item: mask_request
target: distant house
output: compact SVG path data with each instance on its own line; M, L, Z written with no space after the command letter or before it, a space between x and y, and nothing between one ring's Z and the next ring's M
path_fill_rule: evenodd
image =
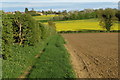
M55 14L46 14L49 15L57 15Z
M25 12L20 12L23 14L25 14Z
M13 14L13 12L5 12L5 14Z
M89 13L94 12L94 9L84 9L85 14L86 13Z
M16 14L14 13L19 11L17 11L13 12L5 12L5 14ZM25 14L25 12L22 12L20 13Z
M44 14L40 12L39 12L36 13L42 15Z
M12 14L15 14L15 12L12 12Z

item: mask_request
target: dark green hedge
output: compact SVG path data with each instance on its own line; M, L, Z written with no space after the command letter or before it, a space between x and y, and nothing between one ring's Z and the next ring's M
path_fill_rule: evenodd
M22 14L19 12L14 13L16 14L4 14L3 12L2 17L2 50L3 56L6 56L3 58L6 58L10 56L10 46L15 45L13 44L17 44L21 46L27 45L29 46L33 46L38 43L41 42L42 39L45 39L51 35L55 34L55 29L53 25L43 25L43 24L38 22L34 19L33 18L31 15L27 14Z

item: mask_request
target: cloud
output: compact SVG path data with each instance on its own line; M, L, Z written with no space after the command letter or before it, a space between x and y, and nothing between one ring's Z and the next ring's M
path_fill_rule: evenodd
M9 2L11 3L7 2L4 2L2 5L2 7L6 8L9 7L9 8L12 7L46 7L44 8L49 7L51 7L62 6L60 7L65 6L72 6L72 4L60 3L56 3L58 2L54 3L44 3L46 2L39 3L38 1L38 3L24 2L25 3L21 2L23 3L19 2L20 3L14 2Z
M2 2L118 2L120 0L2 0Z
M81 10L89 8L93 9L104 8L118 8L117 3L109 2L94 2L90 3L86 2L83 3L79 2L74 3L70 2L56 2L52 3L40 2L36 2L38 3L34 2L35 3L30 2L3 2L3 4L2 9L6 11L14 11L19 10L20 11L24 11L25 7L29 8L30 9L34 8L34 9L39 11L40 10L47 10L51 9L59 11L57 10Z

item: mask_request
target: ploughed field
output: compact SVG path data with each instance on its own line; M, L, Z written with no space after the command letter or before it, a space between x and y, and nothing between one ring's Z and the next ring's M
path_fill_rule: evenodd
M77 76L80 78L114 78L118 77L118 45L118 34L116 33L73 33L69 34L69 33L67 34L62 34L62 35L65 39L67 43L65 46L68 50L71 56L71 58L72 64Z

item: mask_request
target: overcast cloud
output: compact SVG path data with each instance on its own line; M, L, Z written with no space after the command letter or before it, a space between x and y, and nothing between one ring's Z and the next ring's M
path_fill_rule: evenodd
M19 10L20 11L24 11L24 10L26 7L30 9L30 11L33 7L34 9L39 11L40 10L47 10L51 9L59 11L57 10L81 10L89 8L93 9L104 8L118 8L118 0L23 0L25 1L21 0L2 0L2 5L0 2L0 10L9 11L7 12L11 11L15 11Z
M120 0L0 0L3 2L118 2Z

